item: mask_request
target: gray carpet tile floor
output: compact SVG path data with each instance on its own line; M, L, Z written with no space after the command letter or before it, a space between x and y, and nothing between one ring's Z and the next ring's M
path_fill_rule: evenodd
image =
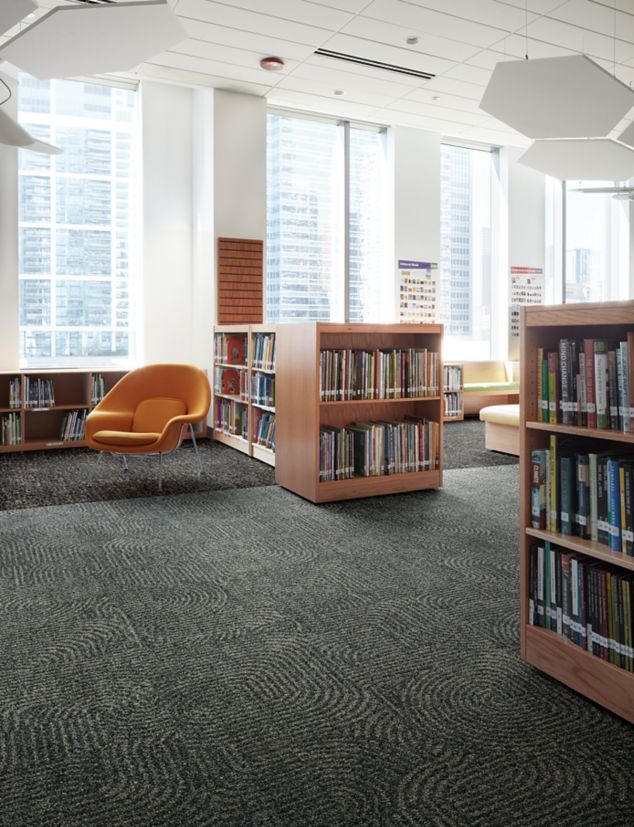
M120 458L109 455L101 455L84 448L0 454L0 510L151 496L158 496L158 461L156 457L130 458L129 471L125 472ZM235 488L246 488L275 484L275 472L273 468L212 440L202 440L199 445L205 472L198 477L192 445L186 443L177 451L165 458L163 464L164 472L163 495L168 495ZM445 426L444 455L443 464L446 469L516 464L518 458L486 450L484 446L484 424L473 419L460 423L451 423Z
M631 825L634 804L632 727L523 663L518 656L518 478L516 466L447 471L443 489L317 507L275 486L4 511L0 516L0 819L2 825L324 825Z

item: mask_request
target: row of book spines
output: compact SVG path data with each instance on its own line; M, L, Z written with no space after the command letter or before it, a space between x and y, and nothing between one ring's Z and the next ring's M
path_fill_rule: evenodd
M255 424L254 442L261 446L275 450L275 414L268 412L262 412L260 416L256 419Z
M244 439L248 439L248 407L232 400L228 400L220 398L216 398L215 405L214 427L229 434L238 436Z
M330 349L320 351L320 401L333 401L405 398L437 395L439 391L439 354L425 349L408 349L374 350Z
M0 445L16 445L22 443L22 422L20 413L10 413L0 416Z
M463 412L463 396L461 392L444 392L444 416L460 416Z
M91 378L91 401L93 405L101 401L105 395L105 381L102 374L93 374Z
M275 377L268 374L259 374L257 373L252 375L251 384L251 399L254 404L266 405L271 407L275 407Z
M438 467L439 431L438 423L412 417L412 421L352 423L340 428L325 426L320 427L320 482L372 476L377 476L433 470Z
M445 391L455 391L462 390L463 386L463 371L462 367L447 365L443 365L443 387Z
M60 428L60 439L64 441L75 441L84 439L86 412L85 410L73 410L64 415Z
M275 369L275 344L276 338L274 333L256 333L254 337L253 346L253 367L271 370Z
M533 528L542 529L591 540L607 546L612 551L630 556L634 556L634 454L627 458L614 454L582 453L561 453L555 435L550 435L550 449L534 449L531 455L531 523Z
M544 422L620 431L627 433L634 431L634 408L631 404L631 389L634 384L634 331L628 331L627 339L611 348L607 341L588 339L579 342L567 339L560 340L558 351L546 351L542 348L537 348L538 388L537 402L539 419Z
M634 575L624 573L609 566L557 548L546 542L543 546L531 546L529 560L529 624L549 629L589 652L630 672L634 672Z
M53 407L55 403L54 384L52 379L43 379L24 376L24 407Z
M20 408L22 405L21 382L19 375L18 377L12 377L9 381L9 408Z
M247 348L247 334L228 334L216 333L214 339L214 346L215 362L242 366L246 366Z

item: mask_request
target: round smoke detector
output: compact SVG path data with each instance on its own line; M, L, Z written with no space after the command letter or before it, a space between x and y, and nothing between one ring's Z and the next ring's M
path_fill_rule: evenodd
M260 67L265 70L270 71L280 71L284 66L284 62L281 58L274 56L270 56L261 59L259 63Z

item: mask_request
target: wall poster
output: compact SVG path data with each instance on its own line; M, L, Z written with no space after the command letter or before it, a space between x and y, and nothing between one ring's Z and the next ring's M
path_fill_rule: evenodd
M437 263L409 260L398 260L399 284L399 318L401 322L420 323L437 323L439 292L439 272Z

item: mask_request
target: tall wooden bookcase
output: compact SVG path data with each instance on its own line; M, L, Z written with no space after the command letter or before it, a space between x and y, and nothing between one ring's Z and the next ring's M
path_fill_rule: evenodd
M73 410L89 412L97 402L92 396L93 380L97 375L103 377L104 393L108 392L127 371L102 369L88 370L34 370L0 371L0 421L5 417L12 414L20 414L19 440L16 444L0 445L0 452L9 452L39 450L86 446L84 440L63 440L60 436L60 429L64 415ZM25 396L25 385L27 378L32 382L39 380L50 380L53 385L55 397L55 405L42 404L39 408L28 405ZM11 406L9 395L10 382L16 378L19 382L19 405Z
M530 547L538 542L550 541L558 547L572 551L586 560L607 563L626 574L634 572L634 558L611 552L607 546L592 541L531 527L531 451L548 448L550 434L566 435L572 446L587 452L590 440L601 445L601 450L617 450L634 446L634 434L549 423L538 420L538 385L537 348L556 351L561 338L623 340L629 330L634 330L634 301L597 304L581 304L547 307L521 307L520 523L521 657L529 663L596 702L634 723L634 674L594 655L555 632L529 624Z
M264 362L257 358L256 345L259 335L266 335L275 339L276 326L263 324L218 325L214 329L214 342L219 336L226 340L241 340L244 344L239 362L223 360L220 348L214 346L213 409L213 439L270 465L275 466L275 448L269 439L259 439L259 426L263 415L274 421L275 417L275 352L270 360ZM223 392L221 385L221 378L224 371L237 372L243 384L243 392L238 394ZM258 379L265 380L270 379L273 397L270 405L255 395ZM223 404L236 407L240 415L228 423L218 412ZM236 432L236 423L241 433Z
M442 364L438 356L438 395L421 398L383 399L344 401L320 401L320 351L330 349L389 350L395 348L425 348L440 354L442 349L443 325L401 324L385 325L318 323L277 324L277 426L276 483L313 502L318 503L438 487L442 486L442 429L443 423ZM432 470L320 482L320 425L340 427L355 421L401 420L407 415L422 416L439 424L438 467Z

